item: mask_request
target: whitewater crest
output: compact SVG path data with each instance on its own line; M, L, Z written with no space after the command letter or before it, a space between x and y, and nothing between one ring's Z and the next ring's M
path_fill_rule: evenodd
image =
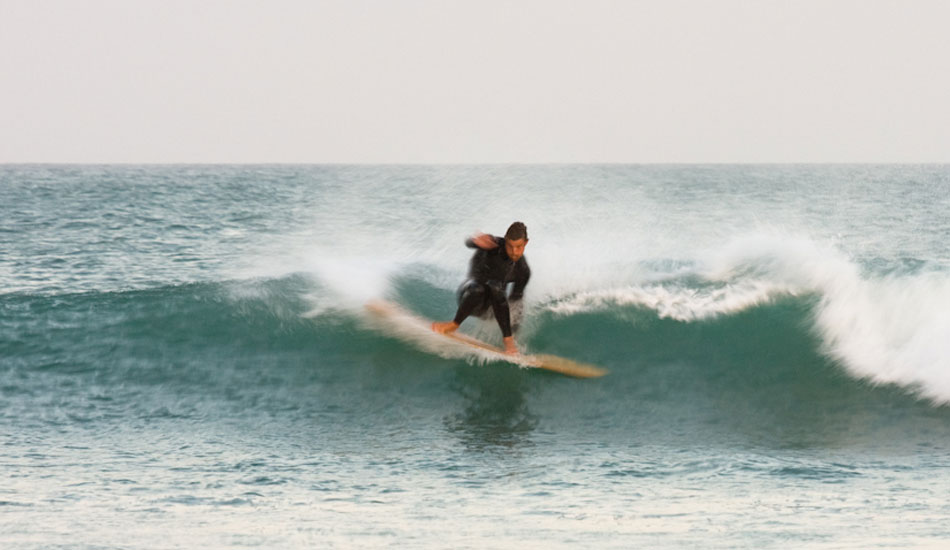
M685 322L697 322L737 313L789 296L815 296L812 328L822 342L822 352L837 362L852 376L878 384L896 384L938 404L950 404L950 275L943 270L882 276L863 273L857 262L830 246L822 245L808 239L770 235L758 235L739 239L700 258L690 275L673 280L569 293L547 302L542 308L559 316L609 310L614 307L633 306L653 310L658 317Z
M609 309L615 306L636 306L654 310L660 318L668 318L685 322L708 319L741 311L768 302L781 295L795 295L795 289L782 285L773 285L763 281L749 281L740 284L708 289L686 288L673 285L633 286L612 289L582 292L554 302L544 308L556 314L567 315Z
M824 345L824 352L835 359L852 375L877 383L893 383L910 389L938 404L950 404L950 276L944 271L934 271L877 276L863 273L858 264L837 250L803 238L781 239L759 237L737 242L721 256L714 275L753 273L766 276L774 283L817 294L821 298L815 310L814 327Z

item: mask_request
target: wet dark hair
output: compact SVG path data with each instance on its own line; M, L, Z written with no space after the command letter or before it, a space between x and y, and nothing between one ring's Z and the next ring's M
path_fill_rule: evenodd
M507 240L528 240L527 229L524 223L516 221L509 227L506 233L504 238Z

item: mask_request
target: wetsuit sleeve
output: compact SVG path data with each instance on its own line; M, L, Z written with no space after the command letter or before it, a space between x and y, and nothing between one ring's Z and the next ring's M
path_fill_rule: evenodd
M513 282L514 282L512 290L509 296L509 300L514 301L521 300L526 286L530 278L531 273L527 262L522 260L518 264L517 271Z
M474 249L481 250L481 248L476 245L471 237L465 240L465 246ZM504 246L504 239L496 236L492 236L493 240L495 241L497 246Z

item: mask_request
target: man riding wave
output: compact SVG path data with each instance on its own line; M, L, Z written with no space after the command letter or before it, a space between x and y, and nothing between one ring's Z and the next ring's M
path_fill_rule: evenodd
M493 314L502 332L506 354L517 354L518 350L513 337L511 308L516 306L520 311L524 290L530 277L530 269L524 256L524 250L528 241L526 225L521 222L514 222L508 229L504 238L480 233L466 240L466 247L477 249L470 262L469 277L460 287L458 293L458 308L453 321L432 323L432 330L442 334L454 332L466 318L473 314L482 317ZM506 292L508 283L513 283L511 293Z

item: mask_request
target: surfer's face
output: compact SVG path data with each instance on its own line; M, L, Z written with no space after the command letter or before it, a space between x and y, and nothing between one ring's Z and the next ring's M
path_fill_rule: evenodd
M508 257L513 261L518 261L523 256L525 247L528 241L527 239L512 240L506 239L505 242L505 247Z

